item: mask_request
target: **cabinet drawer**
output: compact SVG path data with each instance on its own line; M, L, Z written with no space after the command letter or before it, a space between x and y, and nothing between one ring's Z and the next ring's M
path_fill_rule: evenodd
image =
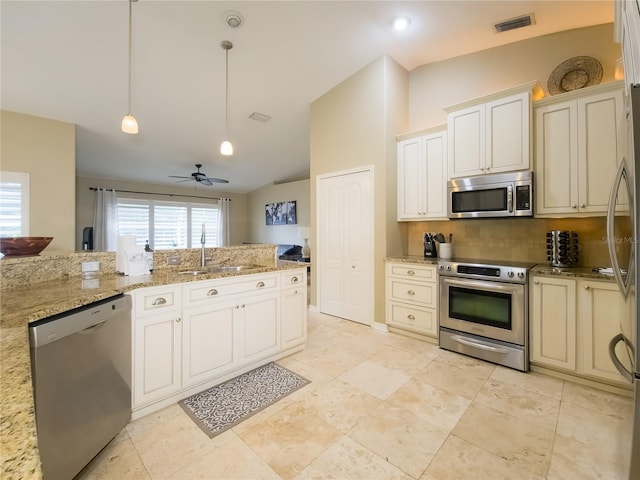
M387 322L389 325L418 333L422 333L434 336L437 336L438 326L437 311L434 309L428 309L414 308L403 305L392 303L388 303L388 315Z
M199 282L193 282L183 287L185 302L187 307L191 304L223 298L233 295L243 293L256 293L264 291L269 291L278 288L278 278L277 274L270 274L268 275L257 275L245 276L232 279L216 280L210 280Z
M290 272L285 272L281 274L282 283L282 287L285 288L293 286L306 286L306 271L302 270L297 270Z
M390 279L389 284L389 300L407 301L434 308L437 306L437 283L414 283L402 281L400 280Z
M389 264L389 274L398 277L403 277L409 279L414 279L422 281L433 282L435 283L437 279L437 272L435 267L419 266L408 264Z
M181 309L181 290L180 286L170 285L169 286L155 287L141 289L134 292L134 307L136 316L144 316L159 310L166 311L173 309Z

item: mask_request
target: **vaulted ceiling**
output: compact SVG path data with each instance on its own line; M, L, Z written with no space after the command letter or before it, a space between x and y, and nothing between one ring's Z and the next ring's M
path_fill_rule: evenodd
M189 175L197 162L208 176L228 179L230 183L219 190L246 193L269 183L309 176L309 103L385 53L410 71L421 65L541 35L613 21L613 1L525 1L293 1L169 1L141 0L133 3L132 66L132 111L141 126L139 135L122 134L119 123L127 108L128 1L124 0L98 1L1 1L1 108L77 124L77 174L163 184L175 183L168 175ZM225 53L219 42L230 39L234 46L229 52L230 132L236 151L232 157L222 157L218 151L225 132ZM496 35L492 27L495 22L534 12L536 24ZM403 33L392 30L390 20L400 14L411 18L411 25ZM224 18L227 11L239 12L244 21L239 28L228 27ZM254 111L272 117L265 123L248 118Z

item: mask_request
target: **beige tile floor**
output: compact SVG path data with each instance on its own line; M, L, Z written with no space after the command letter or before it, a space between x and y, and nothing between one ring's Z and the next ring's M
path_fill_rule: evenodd
M175 405L130 423L77 478L84 479L294 479L474 479L623 479L628 458L629 431L632 415L632 400L534 373L526 374L441 350L437 346L392 333L382 333L365 326L310 311L308 343L305 350L279 362L312 381L307 386L211 440Z

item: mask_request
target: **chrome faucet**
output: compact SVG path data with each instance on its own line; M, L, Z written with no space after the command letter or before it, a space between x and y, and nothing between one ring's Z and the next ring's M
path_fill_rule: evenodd
M206 238L205 231L205 225L203 222L202 227L201 240L201 267L205 267L206 266L205 247Z

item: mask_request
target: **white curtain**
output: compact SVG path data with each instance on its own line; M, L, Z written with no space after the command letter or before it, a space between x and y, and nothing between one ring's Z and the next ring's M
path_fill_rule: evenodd
M117 249L118 231L117 198L115 189L110 190L101 188L97 188L96 192L93 223L94 250L99 251L114 251Z
M219 239L218 244L219 247L228 246L230 243L229 214L230 208L230 199L224 198L218 199L218 204L219 212L218 217L217 234Z

